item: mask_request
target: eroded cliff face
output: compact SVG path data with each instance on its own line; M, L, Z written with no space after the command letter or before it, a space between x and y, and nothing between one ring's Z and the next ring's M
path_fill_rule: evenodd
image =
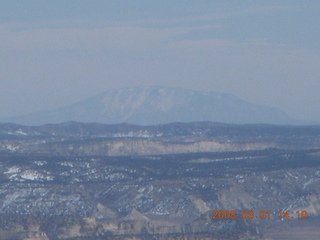
M108 125L69 123L36 127L27 127L16 125L0 125L0 151L4 152L22 154L33 154L63 156L108 156L157 155L206 152L221 152L259 150L271 148L288 149L311 149L320 147L320 129L315 127L285 127L257 125L250 126L242 125L228 125L208 123L172 124L148 127L124 125Z
M148 155L161 155L202 152L227 152L231 151L235 152L237 151L260 150L275 147L275 143L222 143L215 141L205 140L207 141L185 142L165 142L161 140L137 139L111 139L113 140L92 141L81 143L65 143L51 144L46 146L30 147L36 152L43 154L65 155L70 156L76 155L81 156L126 156L137 155L141 156Z

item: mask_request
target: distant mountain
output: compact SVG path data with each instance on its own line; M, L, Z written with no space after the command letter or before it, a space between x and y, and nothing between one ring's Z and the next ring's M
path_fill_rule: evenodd
M167 123L172 122L184 122L207 121L241 124L246 123L290 124L297 123L285 113L278 109L250 103L229 94L213 92L196 91L176 88L158 87L132 87L116 90L110 90L95 96L73 104L57 109L38 112L27 115L17 117L2 119L2 122L9 122L27 125L39 125L49 123L56 123L69 121L90 122L105 123L109 124L125 122L142 125L150 125Z

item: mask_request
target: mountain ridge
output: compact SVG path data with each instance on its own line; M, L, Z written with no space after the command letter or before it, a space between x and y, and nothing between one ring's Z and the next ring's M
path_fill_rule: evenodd
M209 121L236 124L266 123L267 124L298 124L298 122L291 118L285 113L279 109L255 104L247 102L230 94L215 92L198 91L185 89L153 86L147 87L131 87L115 90L109 90L94 96L72 104L57 109L41 111L17 117L6 118L1 122L9 122L27 125L38 125L50 123L56 123L72 121L85 122L93 122L109 124L123 123L124 122L132 124L145 125L163 124L173 122L188 122Z

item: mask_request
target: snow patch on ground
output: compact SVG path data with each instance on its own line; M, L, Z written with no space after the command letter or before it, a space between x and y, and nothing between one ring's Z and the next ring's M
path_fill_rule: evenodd
M18 133L16 134L27 136L28 134L19 129L20 130L16 130L15 133Z
M20 174L20 176L21 178L27 180L36 181L34 180L46 181L44 180L48 181L52 181L53 179L53 177L51 176L45 176L42 174L34 170L26 170L24 171Z
M8 144L7 146L6 144L6 149L10 151L15 151L19 149L19 147L17 146L11 145L13 144Z
M6 174L13 174L21 172L21 169L20 168L16 166L11 166L13 167L9 167L7 171L3 173Z
M60 166L66 166L71 167L75 166L70 162L62 162L58 164L62 165Z
M47 162L45 161L35 161L34 163L39 166L42 166L47 164Z
M311 179L305 183L303 184L303 188L304 190L307 186L316 181L318 181L318 179L312 179L314 178Z
M153 137L153 134L151 134L147 131L139 131L135 132L131 131L127 133L116 133L112 136L115 137L131 137L129 138L133 137L144 138L148 138Z

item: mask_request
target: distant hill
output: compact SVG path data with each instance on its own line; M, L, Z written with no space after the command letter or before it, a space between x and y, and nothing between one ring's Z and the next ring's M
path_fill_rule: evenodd
M110 90L95 96L65 107L51 110L37 112L27 115L4 119L0 122L9 122L27 125L37 125L49 123L56 123L69 121L92 122L112 124L125 122L134 124L145 125L150 125L167 123L172 122L184 122L207 121L241 124L248 123L291 124L297 123L285 113L275 108L250 103L229 94L213 92L196 91L176 88L158 87L131 87L117 90Z

